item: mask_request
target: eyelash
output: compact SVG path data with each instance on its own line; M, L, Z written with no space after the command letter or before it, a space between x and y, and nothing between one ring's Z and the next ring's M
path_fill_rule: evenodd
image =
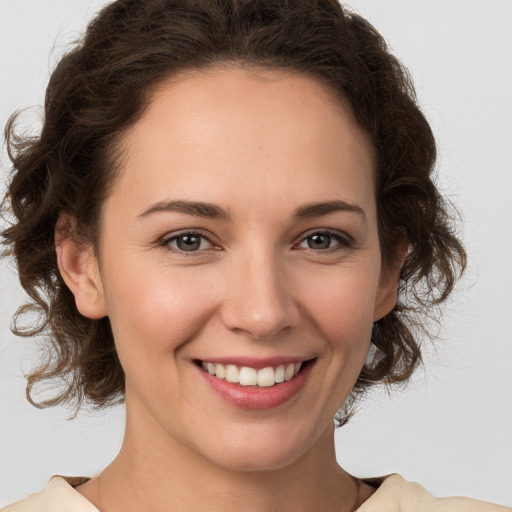
M187 236L199 238L202 240L206 240L210 245L216 246L215 245L208 236L201 232L196 230L194 231L185 231L173 234L173 236L165 237L159 241L159 245L167 248L173 252L181 256L188 257L198 255L196 254L201 253L206 249L191 251L187 251L172 247L170 244L174 241Z
M323 235L335 240L338 244L333 247L329 247L325 249L316 249L305 247L305 251L317 254L329 254L350 248L353 244L353 239L347 235L336 231L326 230L318 230L309 233L302 237L299 243L294 246L295 248L306 242L313 236ZM165 237L160 240L158 245L169 249L175 253L185 257L195 256L202 253L205 250L212 250L210 249L201 249L190 251L186 251L169 245L174 241L187 236L199 238L206 241L215 247L215 245L208 236L201 232L197 231L187 231L176 233L169 237Z
M323 254L330 254L350 248L353 244L353 239L347 235L336 231L326 230L322 230L318 231L314 231L309 233L300 240L299 245L305 242L312 237L320 235L327 236L339 243L333 247L329 247L325 249L321 250L309 248L303 248L306 250L312 252L316 254L320 253Z

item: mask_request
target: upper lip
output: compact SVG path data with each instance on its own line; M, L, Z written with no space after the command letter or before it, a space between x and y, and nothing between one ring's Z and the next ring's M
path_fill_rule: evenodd
M256 369L260 369L270 367L276 367L281 365L285 365L305 362L313 358L312 357L290 356L278 356L258 358L243 356L231 356L227 357L209 357L198 359L197 360L216 364L229 365L234 365L238 367L248 367Z

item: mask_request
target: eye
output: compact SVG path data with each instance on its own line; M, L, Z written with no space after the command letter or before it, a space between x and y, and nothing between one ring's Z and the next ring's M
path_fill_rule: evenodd
M298 247L318 251L324 251L335 250L345 248L350 245L350 240L345 236L338 233L330 232L316 232L309 235L302 240L298 246Z
M195 252L203 250L207 250L213 248L214 246L210 240L205 236L199 233L193 232L184 232L186 233L181 233L168 238L162 241L162 244L180 252Z

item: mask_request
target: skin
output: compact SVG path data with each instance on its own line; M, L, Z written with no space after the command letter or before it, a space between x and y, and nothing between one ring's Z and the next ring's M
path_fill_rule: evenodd
M207 509L212 512L289 510L300 511L355 510L373 491L343 471L335 460L332 418L353 387L368 352L372 324L394 308L399 267L382 268L377 227L375 192L375 162L373 148L347 109L339 108L323 86L310 77L282 71L220 67L165 82L153 95L145 113L123 137L120 176L103 208L99 262L90 247L58 236L57 251L61 271L82 314L91 318L110 317L118 354L126 375L126 432L120 454L102 474L76 489L104 512L118 510L186 511ZM194 361L228 356L317 358L300 392L280 406L262 410L244 410L224 401L204 382ZM204 217L170 210L147 212L153 205L172 200L208 202L228 212L231 219ZM361 211L342 210L295 219L294 212L302 206L325 201L345 201ZM198 250L184 254L175 237L185 229L204 235ZM325 238L328 248L311 247L313 234L337 235Z

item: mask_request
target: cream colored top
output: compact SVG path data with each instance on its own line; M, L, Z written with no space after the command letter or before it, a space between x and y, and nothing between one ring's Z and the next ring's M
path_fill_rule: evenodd
M407 481L397 474L394 474L384 478L377 490L356 512L512 512L512 508L491 504L481 501L462 497L436 498L426 491L421 485ZM85 477L67 477L56 475L51 478L46 488L42 491L31 494L26 498L4 508L0 512L100 512L97 508L73 488L89 480Z

